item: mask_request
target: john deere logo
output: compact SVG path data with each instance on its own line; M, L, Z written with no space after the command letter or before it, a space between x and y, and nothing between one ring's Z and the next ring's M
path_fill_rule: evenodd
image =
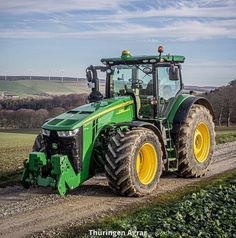
M57 149L58 147L59 146L55 143L52 143L52 149Z

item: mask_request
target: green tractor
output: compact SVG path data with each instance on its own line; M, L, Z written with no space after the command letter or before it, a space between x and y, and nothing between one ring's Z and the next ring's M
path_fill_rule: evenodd
M64 195L68 190L76 188L85 181L97 174L105 172L110 188L117 194L127 196L142 196L152 193L157 187L162 172L173 172L183 177L200 177L204 175L212 161L215 144L215 137L212 106L205 98L183 93L183 86L181 72L181 63L184 63L185 57L174 55L163 55L163 47L159 46L158 50L159 54L152 56L132 56L128 50L123 51L121 57L100 59L104 66L89 66L86 71L88 85L93 89L88 98L89 103L73 109L47 121L43 124L41 133L37 136L33 149L28 158L24 163L24 168L22 176L22 183L25 188L33 186L51 187L58 190L60 195ZM105 92L103 96L99 89L99 83L98 74L105 73L106 77Z

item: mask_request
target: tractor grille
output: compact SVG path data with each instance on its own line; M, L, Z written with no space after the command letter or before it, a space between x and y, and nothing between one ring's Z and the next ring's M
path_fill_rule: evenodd
M46 149L47 159L50 160L51 156L55 154L58 154L67 155L72 165L76 172L80 171L82 167L82 163L83 135L83 128L80 128L79 132L73 137L67 137L69 138L64 137L60 137L58 136L56 131L51 131L50 136L44 136L44 140Z

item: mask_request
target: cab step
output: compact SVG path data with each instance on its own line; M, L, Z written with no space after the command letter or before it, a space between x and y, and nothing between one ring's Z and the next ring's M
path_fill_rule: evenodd
M176 168L169 168L169 170L167 171L174 172L178 171L178 169Z
M169 159L168 157L168 161L176 161L178 159L174 157L170 157Z

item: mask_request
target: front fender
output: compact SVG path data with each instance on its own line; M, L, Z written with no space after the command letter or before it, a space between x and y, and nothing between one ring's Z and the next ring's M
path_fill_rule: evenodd
M127 122L115 124L114 126L119 127L123 126L127 126L132 128L133 127L143 127L152 130L157 136L161 144L163 155L163 160L167 159L167 153L164 141L160 130L153 124L148 122L142 121L133 121L131 122Z

